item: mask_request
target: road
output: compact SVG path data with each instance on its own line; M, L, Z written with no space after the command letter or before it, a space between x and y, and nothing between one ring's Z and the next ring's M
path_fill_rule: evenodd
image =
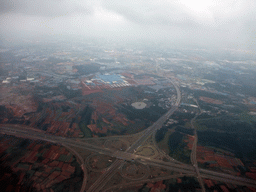
M177 99L175 105L164 115L160 118L152 125L146 129L141 137L125 151L128 153L134 153L141 145L143 143L147 140L149 136L162 127L162 126L171 115L178 109L180 102L181 98L181 94L179 89L178 86L171 81L171 82L175 88L177 93ZM124 163L123 159L122 161L117 159L108 170L100 176L98 180L88 189L88 192L99 192L111 178Z
M249 179L241 177L235 176L229 174L217 172L200 168L199 167L199 171L202 178L206 178L211 179L222 182L223 181L225 181L227 183L231 183L233 184L245 186L252 187L256 188L256 181L254 180ZM190 166L185 164L174 164L171 162L165 162L158 160L144 159L146 160L141 161L139 160L138 162L144 163L148 165L159 167L177 172L181 172L187 174L194 174L195 177L196 175L194 166Z
M119 159L110 166L108 170L112 170L105 176L109 177L115 173L116 173L118 166L121 166L123 161L124 160L131 161L127 152L123 152L119 151L119 152L91 145L87 143L77 141L70 138L65 138L58 136L49 135L39 131L33 130L29 130L29 132L23 128L13 127L14 128L0 126L0 133L5 134L13 135L19 137L34 139L38 139L55 143L63 144L72 147L76 147L82 149L94 151L98 153L107 155L115 157ZM159 160L152 159L143 156L131 154L131 158L136 158L135 160L140 163L172 170L177 172L181 172L187 174L192 174L196 175L194 166L183 164L172 162L166 162ZM228 183L231 183L239 185L254 187L256 188L256 181L223 173L213 171L199 168L199 171L202 177L212 179L219 181L224 181ZM103 182L105 180L100 181Z
M124 161L119 159L117 160L110 166L108 170L99 177L87 191L88 192L97 192L101 190L113 176L114 175L117 173L119 167L123 165L126 162Z
M58 143L62 145L67 145L71 147L76 147L80 148L85 149L99 153L104 154L111 156L113 155L113 151L109 149L93 145L88 143L80 142L74 139L57 136L51 135L38 131L34 130L30 130L26 128L22 127L18 127L16 126L12 128L10 127L5 127L3 124L0 129L0 132L4 134L7 133L5 134L15 135L13 136L28 138L33 139L37 139L46 141L54 143Z
M132 181L132 185L134 186L138 185L137 186L141 185L141 186L146 183L152 183L160 181L167 180L174 178L187 177L194 177L194 174L175 174L175 175L160 177L153 179L147 179L136 181ZM120 189L126 187L130 187L131 185L131 183L127 183L125 184L121 184L109 187L110 188L104 189L104 192L109 191L113 192L113 189Z
M80 188L80 192L84 192L85 190L85 189L87 182L87 171L85 167L84 161L80 154L78 153L72 148L64 144L62 144L65 148L69 150L74 156L75 154L75 156L77 160L81 166L82 171L83 169L84 175L84 176L81 189Z
M191 161L192 165L196 168L195 169L197 176L197 178L203 192L205 192L205 188L204 183L200 174L198 167L197 159L196 157L197 145L198 139L197 132L194 126L194 122L198 116L200 114L196 114L196 115L191 121L191 126L194 130L194 139L191 155Z
M166 121L178 108L180 104L181 97L181 93L179 89L176 84L175 84L171 81L175 88L177 93L177 100L174 106L164 115L158 119L155 123L145 130L143 135L132 145L127 149L127 152L132 153L134 152L134 150L138 149L142 143L144 143L148 138L151 135L156 131L162 127L162 126Z
M144 134L132 145L124 152L119 152L109 149L96 146L73 139L50 135L43 132L39 130L31 129L20 126L16 126L8 127L4 125L0 125L0 133L5 134L13 135L19 137L34 139L38 139L55 143L58 143L62 145L67 145L70 147L75 147L88 150L118 158L107 170L98 179L87 191L97 192L101 190L111 178L125 162L125 159L129 161L133 159L140 163L163 168L170 170L187 174L196 175L201 175L201 177L206 178L213 179L218 181L222 181L239 185L254 187L256 188L256 181L244 178L233 176L226 174L203 169L199 169L196 162L196 153L192 151L191 160L194 166L173 162L166 162L158 160L152 159L146 157L133 154L141 145L141 144L147 140L149 136L153 134L156 130L160 129L165 121L175 112L179 106L181 97L180 89L174 84L175 88L177 92L177 100L174 106L163 116L154 123L154 124L144 131ZM193 145L194 151L195 151L197 145Z
M194 99L200 111L200 112L196 114L196 115L191 121L191 128L194 129L194 139L191 155L191 161L192 165L196 168L195 169L197 176L197 178L203 192L207 191L205 189L204 183L202 179L201 175L199 171L196 155L198 139L197 131L195 127L194 128L194 123L197 117L202 114L202 110L197 100L195 99Z

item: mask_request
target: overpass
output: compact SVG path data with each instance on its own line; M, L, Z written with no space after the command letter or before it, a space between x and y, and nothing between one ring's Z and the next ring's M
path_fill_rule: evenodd
M193 166L173 161L169 162L165 162L160 160L152 159L148 157L133 154L149 137L162 127L163 123L178 109L180 102L181 98L181 94L179 88L172 82L177 92L177 100L174 106L165 114L160 118L152 125L145 130L138 140L133 143L126 151L118 151L100 146L95 145L70 138L61 137L48 134L40 130L26 128L19 126L15 125L10 127L3 125L0 126L0 133L5 134L14 135L14 136L32 139L37 139L60 144L64 146L73 147L89 150L98 153L118 158L96 181L87 191L90 192L90 191L95 192L100 191L106 184L125 162L133 160L140 163L162 168L190 175L195 175L195 176L200 174L202 178L207 178L219 181L223 181L229 183L246 186L252 187L256 187L256 181L245 178L234 176L228 174L216 172L210 170L195 168L196 163L195 162L196 157L194 153L192 155L192 160ZM85 185L83 185L82 192L85 188Z

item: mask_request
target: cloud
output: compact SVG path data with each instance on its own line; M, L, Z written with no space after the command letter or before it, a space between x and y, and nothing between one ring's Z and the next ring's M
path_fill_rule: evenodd
M178 44L181 42L186 43L203 44L208 46L215 45L223 46L242 45L251 45L255 44L256 16L256 0L155 0L138 0L134 1L120 0L26 0L2 0L0 4L0 23L1 33L7 34L10 32L14 32L18 33L22 31L39 34L68 34L88 36L103 37L115 39L134 39L169 40Z
M124 0L111 0L107 1L102 1L102 6L108 10L119 14L123 16L130 21L133 22L144 25L165 25L169 26L173 24L178 25L182 24L188 25L193 23L193 21L190 14L185 10L186 8L180 4L174 3L171 1L161 1L155 0L157 1L147 0L149 1L141 0L135 1L128 3Z
M0 4L0 14L7 14L5 13L14 14L21 14L25 15L50 17L64 15L68 15L74 13L91 14L92 12L92 7L83 2L84 3L82 3L78 1L58 0L11 0L13 1L7 0L2 0Z
M159 31L159 38L163 37L163 35L167 38L168 33L178 39L186 41L204 43L224 45L227 44L245 44L248 42L255 42L256 4L256 0L221 0L223 1L215 0L174 0L170 1L166 0L143 0L129 1L129 3L125 0L109 0L107 1L101 0L101 6L110 11L121 15L130 22L137 24L138 27L148 29L150 25L153 31Z

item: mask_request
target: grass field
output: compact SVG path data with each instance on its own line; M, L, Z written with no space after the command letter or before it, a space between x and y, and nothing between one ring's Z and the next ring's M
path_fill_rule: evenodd
M169 131L165 134L164 139L163 139L157 144L160 149L164 150L165 153L168 154L170 153L170 151L168 143L170 135L175 131L173 130L167 130Z

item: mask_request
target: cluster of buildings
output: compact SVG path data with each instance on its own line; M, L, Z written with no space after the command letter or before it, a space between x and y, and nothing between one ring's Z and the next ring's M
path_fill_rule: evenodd
M92 93L101 92L105 89L113 89L120 88L124 87L131 86L131 84L125 80L125 77L118 74L107 74L101 75L103 74L99 74L94 78L89 80L89 79L81 81L83 95L87 95Z
M81 81L82 87L82 91L83 95L87 95L93 93L101 92L105 89L117 89L130 86L145 85L153 85L155 84L152 79L152 77L146 77L134 79L134 75L127 73L115 74L111 74L105 73L107 74L99 74L94 77L95 78L89 79L85 78L85 79Z

